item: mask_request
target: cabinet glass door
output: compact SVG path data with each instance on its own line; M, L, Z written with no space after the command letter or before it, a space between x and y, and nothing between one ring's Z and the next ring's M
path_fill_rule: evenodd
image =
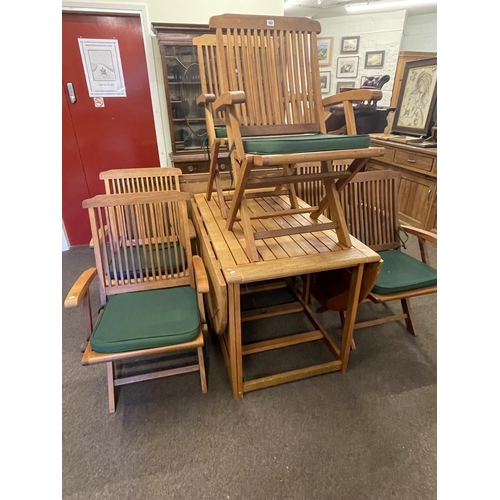
M173 128L173 136L175 137L174 152L207 149L207 133L205 125L204 108L196 106L196 100L201 93L201 86L196 47L183 45L166 45L165 49L168 91L170 99Z

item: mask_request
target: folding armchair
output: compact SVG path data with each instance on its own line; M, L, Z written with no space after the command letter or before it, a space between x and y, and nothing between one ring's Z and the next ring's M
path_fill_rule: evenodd
M213 103L218 95L220 95L220 86L217 71L216 40L215 35L208 34L193 38L193 43L197 48L198 61L200 69L200 80L202 93L197 99L197 105L204 107L206 125L208 140L208 147L210 163L206 194L209 201L213 190L214 182L219 196L221 213L225 219L227 215L226 205L223 201L223 194L218 161L218 157L220 149L227 149L227 133L222 113L215 113L213 109Z
M144 192L171 191L170 190L180 191L180 178L182 171L177 168L150 167L150 168L113 169L99 173L99 178L104 181L106 194L120 194ZM196 233L191 219L188 219L188 224L189 234L192 241L196 239Z
M91 365L102 363L107 364L109 411L115 412L115 387L135 382L196 371L200 372L202 392L207 392L203 352L203 333L206 329L203 295L209 292L207 275L201 257L192 255L187 222L187 202L190 194L173 191L164 192L100 195L83 202L83 207L88 209L92 233L96 266L85 271L75 283L64 301L65 308L82 307L86 333L82 365ZM197 362L188 366L179 366L154 372L121 376L115 372L117 363L139 358L146 358L186 350L197 350ZM91 284L97 274L101 306L95 324L92 317L90 294Z
M213 109L213 103L221 93L221 89L217 69L216 35L206 34L193 39L193 44L197 47L198 59L200 66L200 76L202 93L197 100L198 105L204 107L209 141L210 160L209 177L207 184L206 197L209 202L215 186L218 197L219 205L222 217L226 219L228 215L226 201L231 199L230 191L223 192L222 183L217 157L221 148L227 149L227 132L222 112L215 113ZM294 184L289 184L285 186L276 186L275 191L288 195L293 208L298 208ZM281 168L285 176L288 172L288 166L284 164ZM275 167L265 171L277 171Z
M338 241L350 248L351 243L337 193L364 165L369 158L384 154L384 148L370 147L369 135L356 135L352 101L379 101L383 94L378 90L360 90L342 93L323 100L320 87L317 48L317 35L322 30L319 22L305 18L280 17L224 14L210 18L209 25L216 30L217 68L221 94L213 103L214 111L224 113L235 186L226 223L227 229L231 230L238 216L243 228L247 254L252 261L259 260L254 240L286 234L282 228L276 233L254 231L250 220L263 214L249 214L246 190L260 190L264 188L300 182L292 167L299 162L321 162L322 172L309 175L309 179L322 181L325 186L325 196L315 208L292 208L283 212L287 214L310 213L311 224L303 231L337 229ZM323 109L337 103L344 103L348 135L326 135ZM262 178L250 179L251 170L286 166L287 175L268 175ZM330 171L331 160L353 159L349 169L343 172ZM326 207L330 207L331 222L321 224L316 220ZM299 228L294 228L293 234L298 234Z
M382 324L393 321L405 320L408 331L417 336L408 299L437 292L437 270L429 266L426 251L426 241L437 246L437 234L407 225L399 223L398 212L398 204L400 173L382 170L359 173L345 188L340 194L341 203L344 209L349 230L352 235L380 254L383 260L382 268L366 300L387 305L391 301L401 300L403 314L395 314L389 309L391 315L380 318L356 323L354 329ZM311 291L312 295L327 309L343 311L334 305L334 299L337 294L333 282L338 281L339 275L334 276L330 273L320 273L315 276ZM421 261L400 250L403 245L402 237L405 233L415 235L418 239ZM343 279L348 281L349 277L344 273Z

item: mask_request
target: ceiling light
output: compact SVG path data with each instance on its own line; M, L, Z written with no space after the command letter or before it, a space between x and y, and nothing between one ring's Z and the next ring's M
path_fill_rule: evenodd
M425 5L436 4L438 0L395 0L393 1L369 1L365 3L348 4L344 7L346 11L352 13L364 12L396 8L403 8L415 6L421 6Z

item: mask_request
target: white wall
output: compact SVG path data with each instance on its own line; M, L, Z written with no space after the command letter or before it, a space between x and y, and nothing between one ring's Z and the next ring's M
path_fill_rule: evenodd
M147 1L151 22L185 23L208 24L210 16L228 13L284 15L284 4L283 0L220 0L214 1L192 0L176 1L154 0Z
M334 36L334 43L331 67L321 67L322 71L331 71L331 92L324 96L336 93L337 82L348 81L355 81L358 87L361 81L361 76L367 76L383 74L390 74L391 80L383 86L384 97L380 102L380 106L389 106L399 51L420 51L437 52L437 14L431 14L412 16L406 16L406 10L395 12L319 19L322 26L322 32L320 36ZM337 58L345 56L345 54L340 54L341 40L345 36L360 36L358 77L354 78L336 79L336 68ZM364 69L366 51L385 50L384 68L379 69Z
M437 52L437 14L427 14L425 15L421 15L408 17L405 24L401 48L402 51L412 51Z
M101 7L117 4L141 4L147 6L148 13L150 22L178 23L201 24L208 24L209 18L213 15L226 13L257 14L284 15L284 4L283 0L219 0L215 1L199 0L145 0L136 2L124 0L109 0L105 1L99 0L85 0L90 4L94 4Z
M324 96L336 93L337 82L348 81L355 81L356 88L360 86L361 76L383 75L390 74L391 80L383 86L383 99L379 102L379 106L389 106L398 56L401 49L401 44L406 16L406 10L393 12L318 19L322 26L321 36L334 36L332 67L321 67L322 71L331 71L331 92ZM359 57L358 74L356 78L336 78L336 67L338 57L344 57L349 54L340 54L341 46L341 39L346 36L360 36L358 56ZM373 68L365 69L365 57L366 51L385 50L384 68Z

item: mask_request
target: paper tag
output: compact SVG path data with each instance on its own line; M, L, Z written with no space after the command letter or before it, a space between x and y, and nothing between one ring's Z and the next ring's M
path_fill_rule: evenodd
M267 26L274 26L274 20L267 20Z

